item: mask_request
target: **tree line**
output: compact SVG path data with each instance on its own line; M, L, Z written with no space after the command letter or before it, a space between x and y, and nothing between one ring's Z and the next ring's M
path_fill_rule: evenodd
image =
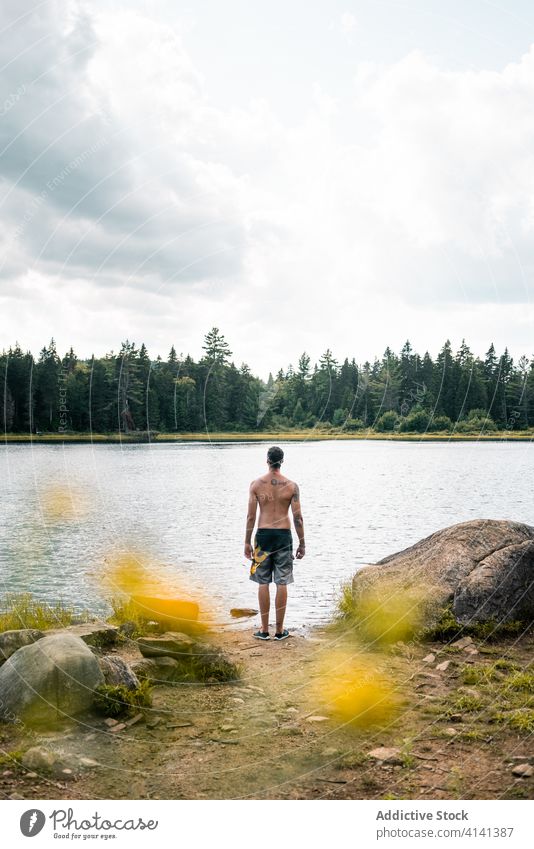
M0 354L0 427L4 433L68 432L123 433L148 432L254 431L320 427L352 431L369 428L401 432L521 430L534 426L534 360L523 356L515 363L507 349L499 355L492 343L483 359L474 355L464 340L455 353L447 340L434 360L427 352L421 357L407 341L398 355L388 347L382 357L358 365L354 358L338 362L329 349L313 366L307 353L302 353L297 364L270 376L266 382L253 375L246 364L236 367L228 343L218 328L212 328L204 338L203 355L197 362L171 348L167 359L151 359L145 345L124 341L118 352L79 360L72 348L60 358L53 339L36 358L17 344Z

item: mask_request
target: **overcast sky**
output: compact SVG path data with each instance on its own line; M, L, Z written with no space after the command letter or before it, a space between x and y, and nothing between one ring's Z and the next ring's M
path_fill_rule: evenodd
M61 353L72 344L81 357L117 349L123 339L146 342L151 356L166 356L170 348L199 357L204 333L215 324L227 335L237 365L246 360L260 376L296 361L304 349L316 359L329 346L339 359L355 356L360 362L410 339L415 348L435 354L448 336L456 348L463 337L482 355L492 341L516 355L534 353L533 327L534 219L534 7L529 0L447 0L356 0L272 0L110 1L3 0L0 9L0 349L16 342L36 352L54 335Z

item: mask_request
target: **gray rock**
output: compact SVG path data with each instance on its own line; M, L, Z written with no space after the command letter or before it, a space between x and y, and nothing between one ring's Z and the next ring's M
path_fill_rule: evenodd
M378 747L368 753L368 757L379 762L391 764L402 764L401 750L399 748L391 747Z
M171 682L179 676L183 666L174 658L162 657L158 658L146 658L132 663L131 668L134 674L140 679L147 679L153 684L166 683Z
M54 752L42 747L37 746L29 748L22 756L21 761L23 766L32 771L51 771L58 762L60 758Z
M463 624L492 620L501 621L519 620L530 622L534 620L534 527L513 521L477 520L451 526L435 533L403 551L396 553L362 569L353 578L353 592L356 598L370 589L376 590L386 584L393 590L396 586L400 592L416 591L425 586L428 604L427 614L433 614L451 601L454 615Z
M119 635L119 627L100 621L72 625L61 629L53 629L47 633L52 635L67 634L79 638L84 641L87 645L95 647L102 647L112 645L116 643Z
M2 702L1 719L11 722L21 720L30 724L51 724L90 709L95 688L105 681L96 658L89 647L79 638L67 633L44 637L31 645L22 647L11 656L0 669L0 691Z
M188 635L178 632L168 632L160 636L145 636L137 638L137 644L142 655L147 658L158 657L169 657L179 659L191 653L194 642Z
M20 629L18 630L11 630L0 633L0 664L6 660L20 648L27 645L30 645L45 636L44 632L36 629Z
M126 687L131 690L136 690L139 686L139 679L130 666L120 657L116 655L107 655L99 659L100 668L104 676L105 683L109 685L116 686L121 685Z

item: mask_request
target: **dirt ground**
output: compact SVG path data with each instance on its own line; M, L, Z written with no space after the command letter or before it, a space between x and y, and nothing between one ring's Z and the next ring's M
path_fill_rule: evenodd
M477 644L477 656L441 644L397 645L387 653L373 656L403 699L402 707L383 727L357 728L335 722L315 700L316 687L324 673L324 658L335 638L327 632L316 632L310 637L295 636L281 643L255 641L247 629L226 633L222 645L233 661L242 664L242 680L229 684L182 683L154 688L153 705L133 724L118 732L94 715L48 734L5 726L0 727L0 797L23 799L318 799L457 799L533 798L534 777L518 777L511 771L519 764L534 763L533 734L491 719L491 691L465 686L465 672L470 665L490 667L500 657L524 669L533 661L534 636L492 645ZM67 781L23 769L19 753L36 744L57 751L73 770ZM388 763L368 757L370 751L382 746L400 748L398 763ZM79 757L92 758L98 765L79 767ZM130 648L119 653L133 657L136 649ZM436 669L445 661L450 661L446 669ZM454 704L465 707L455 712Z

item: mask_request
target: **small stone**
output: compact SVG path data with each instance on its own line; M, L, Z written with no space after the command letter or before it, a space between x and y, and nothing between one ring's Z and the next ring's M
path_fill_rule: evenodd
M441 671L446 671L449 666L451 662L450 660L446 660L441 663L437 665L436 665L435 669Z
M433 663L435 660L435 655L432 653L430 653L424 657L423 660L424 663Z
M244 699L243 699L239 697L234 697L229 699L229 701L233 702L235 704L240 705L244 705L245 703Z
M458 732L455 728L451 727L448 727L444 729L444 734L447 736L452 737L457 736Z
M285 713L292 714L298 714L298 709L294 707L289 707L285 709Z
M52 752L45 748L36 746L29 749L24 753L21 759L22 765L28 769L32 770L51 770L58 761L58 756Z
M99 762L90 758L86 757L80 757L79 762L80 766L87 768L92 768L100 766Z
M14 774L12 770L5 770L2 772L2 776L4 777L8 777Z
M146 724L147 728L154 728L158 726L161 722L162 721L162 717L156 716L155 717L151 717L147 719Z
M111 733L117 733L123 730L127 727L125 723L120 723L115 725L110 729Z
M451 647L455 647L459 649L464 649L473 644L473 639L469 636L465 637L457 640L451 643Z
M126 727L130 727L134 725L143 720L144 717L143 714L139 713L125 722Z
M234 726L230 725L220 725L220 730L227 733L232 732L236 730Z
M479 654L479 651L475 648L467 647L469 648L465 649L466 653L470 656L474 656Z
M112 727L118 724L118 720L117 720L113 718L109 717L104 720L104 724L108 727Z
M463 722L463 716L459 713L454 713L449 716L449 720L452 722L456 722L459 723Z
M399 748L391 747L378 747L368 753L368 757L380 762L392 764L398 764L402 763L401 755L401 751Z
M519 764L513 767L512 772L513 775L523 778L527 778L531 777L534 773L534 767L526 763L522 763L524 764Z
M320 715L312 715L314 716L310 716L306 717L306 721L309 722L318 723L326 721L328 721L328 717Z

